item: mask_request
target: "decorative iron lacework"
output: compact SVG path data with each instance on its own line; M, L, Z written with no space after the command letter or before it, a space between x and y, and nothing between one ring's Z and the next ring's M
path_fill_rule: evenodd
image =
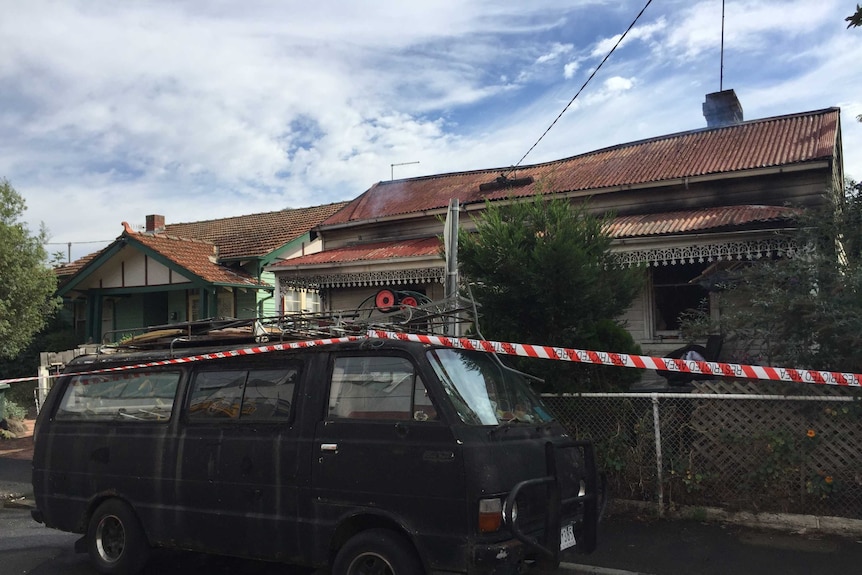
M656 248L645 250L619 252L615 253L621 265L629 267L645 265L649 266L670 265L689 263L700 263L727 260L754 260L773 257L792 257L797 250L797 244L790 238L776 237L763 240L694 245L669 248Z
M646 265L651 266L711 262L725 260L754 260L773 257L792 257L797 250L797 244L790 238L776 237L763 240L731 242L616 252L616 256L621 265L626 267ZM425 283L445 283L445 269L441 267L427 268L349 273L344 274L334 273L300 276L290 276L282 275L279 279L280 287L304 290L317 290L321 288L334 288L380 286Z
M364 272L342 274L334 273L305 276L283 276L278 279L282 288L309 289L378 286L425 283L444 283L446 270L442 267Z

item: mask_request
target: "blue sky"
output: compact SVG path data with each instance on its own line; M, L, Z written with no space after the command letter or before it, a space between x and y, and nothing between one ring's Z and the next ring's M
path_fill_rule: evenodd
M517 162L557 116L645 4L646 0L444 0L426 2L333 0L309 3L289 0L201 1L1 0L4 18L0 19L0 172L27 201L25 219L34 231L44 222L51 235L50 253L71 249L73 259L99 249L122 232L122 220L140 228L147 214L160 213L172 224L353 199L377 181L464 170L509 166ZM625 41L524 163L539 163L630 141L705 127L701 106L706 94L720 89L721 0L654 0ZM846 174L862 180L862 125L854 120L862 111L862 29L847 30L845 20L857 3L837 0L726 0L724 88L736 90L747 120L841 106Z

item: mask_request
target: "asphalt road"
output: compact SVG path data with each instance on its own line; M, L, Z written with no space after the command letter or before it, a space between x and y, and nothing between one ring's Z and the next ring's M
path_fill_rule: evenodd
M98 575L97 571L92 567L86 554L74 553L74 543L80 536L49 529L33 521L28 509L0 508L0 574L9 575ZM242 560L191 553L156 551L141 575L310 575L313 571L277 564Z
M756 530L730 525L692 521L657 521L628 516L610 517L602 527L599 550L589 556L578 558L578 565L566 564L556 572L560 575L759 575L777 573L784 575L850 575L862 572L862 541L849 537ZM97 575L85 554L75 554L73 546L78 536L49 529L31 520L29 510L4 508L0 513L0 573L13 575ZM283 565L188 553L156 551L142 575L312 575L310 571Z
M598 549L594 554L576 558L577 564L565 564L557 574L622 575L759 575L777 573L784 575L837 575L862 573L862 537L827 535L815 532L798 532L751 529L732 524L711 523L689 520L656 520L628 514L616 514L606 517L600 526ZM0 575L96 575L85 554L75 554L73 546L78 536L49 529L33 521L28 509L0 508ZM280 565L185 553L157 551L143 575L309 575L309 571ZM0 458L0 495L26 493L29 488L29 461L16 461Z

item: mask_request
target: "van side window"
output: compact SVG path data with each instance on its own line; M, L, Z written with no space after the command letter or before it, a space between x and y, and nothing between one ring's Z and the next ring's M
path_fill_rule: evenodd
M248 377L244 394L241 419L265 420L270 419L287 419L291 412L291 404L299 374L299 367L289 369L267 370L250 370Z
M126 371L116 373L73 376L66 387L55 417L59 420L125 421L131 422L148 421L167 421L171 416L181 371Z
M188 417L192 420L234 419L259 421L289 419L291 412L291 403L300 371L299 364L283 368L241 370L199 371L193 381Z
M226 371L200 371L195 375L189 409L189 418L219 418L236 419L239 415L242 391L247 371Z
M407 420L423 421L436 420L437 415L420 377L416 374L413 364L405 358L390 356L363 356L359 357L340 357L335 360L330 388L329 417L337 419Z

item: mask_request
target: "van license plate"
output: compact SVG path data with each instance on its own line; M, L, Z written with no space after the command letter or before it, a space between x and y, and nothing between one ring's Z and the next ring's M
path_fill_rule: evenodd
M575 537L573 531L573 524L569 524L561 528L560 545L560 549L564 550L575 545L576 543Z

